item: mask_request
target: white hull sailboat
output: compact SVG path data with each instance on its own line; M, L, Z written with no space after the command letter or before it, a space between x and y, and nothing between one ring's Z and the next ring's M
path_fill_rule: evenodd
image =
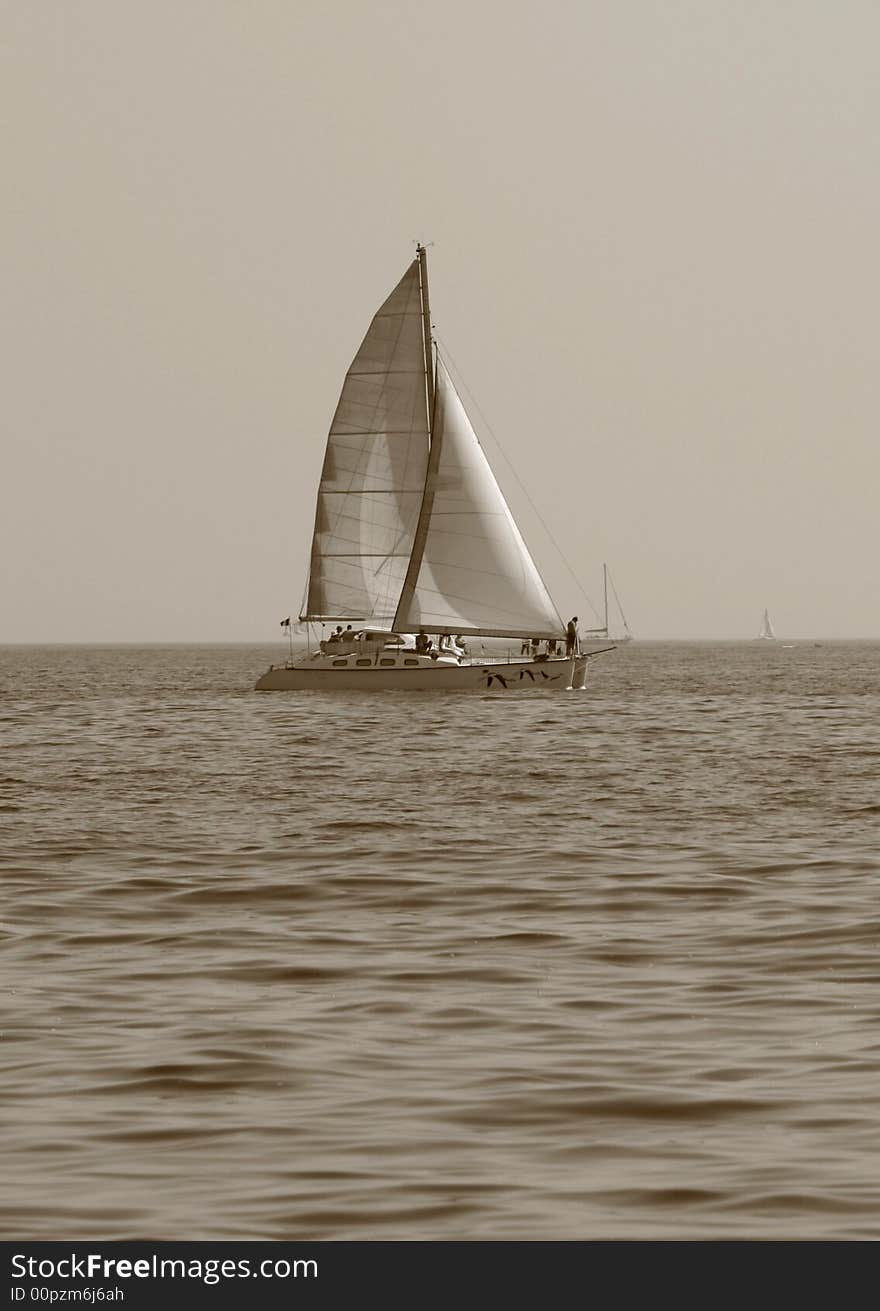
M765 607L761 630L756 640L775 642L777 639L770 620L768 611Z
M589 657L614 648L605 643L566 642L566 628L521 535L431 335L425 248L419 245L415 259L376 314L347 373L331 427L319 486L306 599L300 621L308 625L349 625L345 640L321 640L317 649L269 670L255 683L258 691L295 691L583 689ZM468 653L476 638L506 639L529 652L525 656Z
M422 657L393 661L382 647L368 656L360 654L346 661L323 660L316 656L270 669L257 681L256 688L262 691L443 691L520 690L542 688L546 690L583 689L589 652L571 658L549 658L541 662L523 659L478 661Z
M605 632L609 639L613 641L616 646L632 642L632 636L615 587L606 564L603 564L604 617ZM623 627L623 632L612 636L609 624L608 589L609 581L610 583Z

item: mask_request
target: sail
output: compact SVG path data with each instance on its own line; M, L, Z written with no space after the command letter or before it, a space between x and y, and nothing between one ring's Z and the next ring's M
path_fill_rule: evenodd
M305 618L362 618L377 622L394 616L410 556L424 489L428 452L426 376L418 259L414 261L377 313L346 375L330 431L318 493Z
M409 632L421 626L434 631L507 635L531 634L557 637L565 628L515 523L442 360L438 358L433 443L440 443L436 472L424 495L430 511L423 551L414 590L394 620L396 629Z
M624 643L633 639L610 571L605 563L603 567L604 601L604 631L606 636L611 637L611 631L609 625L608 587L610 585L623 627L623 634L614 635L613 641L620 643Z
M763 622L760 637L766 639L775 640L775 635L769 617L768 610L765 609L763 618Z

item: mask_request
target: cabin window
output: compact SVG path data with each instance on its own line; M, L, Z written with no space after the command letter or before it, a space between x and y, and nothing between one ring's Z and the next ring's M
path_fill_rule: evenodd
M391 667L395 666L397 662L393 659L387 658L381 658L379 661L380 666Z
M348 663L348 659L335 659L332 663L334 667L347 667Z
M418 666L419 663L417 659L404 659L404 665L409 666Z
M359 659L355 662L357 666L371 666L373 662L369 659L363 658L365 659Z

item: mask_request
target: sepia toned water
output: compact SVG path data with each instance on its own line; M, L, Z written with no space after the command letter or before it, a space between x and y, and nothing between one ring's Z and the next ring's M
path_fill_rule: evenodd
M251 688L278 648L0 648L0 999L0 1237L241 1239L878 1238L880 1227L880 644L634 644L592 662L585 694L255 694Z

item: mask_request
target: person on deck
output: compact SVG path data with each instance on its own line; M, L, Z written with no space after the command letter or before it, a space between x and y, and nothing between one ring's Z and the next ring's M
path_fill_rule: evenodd
M335 630L329 637L328 642L337 643L342 640L342 630L341 625L338 625Z
M566 656L572 656L578 652L578 617L576 616L569 621L566 631Z
M418 653L423 654L428 653L431 645L431 641L423 628L420 628L415 640L415 648Z
M355 633L351 624L348 624L344 633L340 633L340 636L339 640L346 643L354 641Z

